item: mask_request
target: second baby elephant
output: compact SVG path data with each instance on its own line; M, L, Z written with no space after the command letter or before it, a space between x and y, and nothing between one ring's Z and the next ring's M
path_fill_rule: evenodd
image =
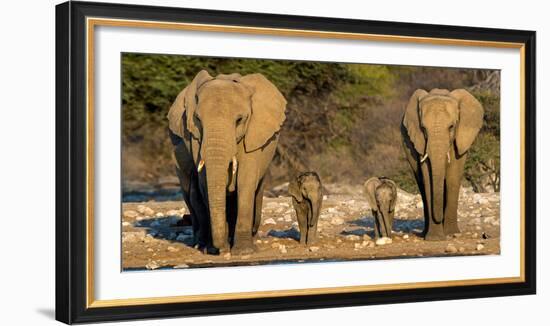
M376 238L384 237L391 238L392 227L393 223L396 202L397 194L397 187L393 181L384 177L372 177L365 182L364 187L364 191L375 219L375 234Z
M321 181L316 172L306 172L301 174L289 184L289 193L293 199L293 205L296 211L300 232L300 243L307 245L313 243L317 240L317 225L323 198Z

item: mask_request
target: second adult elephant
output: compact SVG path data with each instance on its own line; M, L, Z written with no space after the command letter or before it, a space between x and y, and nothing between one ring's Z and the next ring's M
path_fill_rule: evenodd
M188 205L199 208L195 209L197 216L192 220L200 223L199 242L205 242L222 252L231 251L238 254L251 253L254 249L252 238L258 228L261 218L264 176L274 155L278 140L278 133L285 119L286 100L273 84L260 74L242 76L238 74L211 76L204 70L197 74L193 81L178 95L168 114L170 132L176 149L176 157L181 182L190 193ZM211 229L211 239L205 239L205 229ZM232 220L231 215L236 215L236 225L227 224Z
M468 151L478 134L483 124L484 111L480 102L466 90L462 89L451 91L440 89L434 89L429 92L421 89L415 91L408 103L402 122L402 134L406 155L415 176L423 200L425 221L425 240L442 240L448 235L460 232L457 221L457 209L459 192Z

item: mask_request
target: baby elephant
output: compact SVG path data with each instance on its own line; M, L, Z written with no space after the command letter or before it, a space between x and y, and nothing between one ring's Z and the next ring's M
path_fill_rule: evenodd
M395 183L391 180L385 177L373 177L364 182L364 192L367 198L367 200L372 210L373 215L375 219L375 234L376 238L386 237L387 238L391 238L392 227L397 194L397 188Z
M300 231L300 243L308 245L316 241L317 239L317 225L323 197L321 181L316 172L306 172L301 174L289 184L289 193L293 198L293 205L296 212L298 222Z

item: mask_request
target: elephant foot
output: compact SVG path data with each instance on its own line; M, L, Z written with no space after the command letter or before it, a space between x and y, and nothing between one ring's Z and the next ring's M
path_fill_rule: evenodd
M248 255L253 253L256 251L256 247L252 242L244 243L242 241L237 243L231 248L231 254L236 255Z
M442 232L432 232L428 231L425 236L425 240L430 241L441 241L446 240L446 235Z
M455 223L453 224L445 224L444 227L444 232L447 236L448 235L460 234L461 232L457 224Z

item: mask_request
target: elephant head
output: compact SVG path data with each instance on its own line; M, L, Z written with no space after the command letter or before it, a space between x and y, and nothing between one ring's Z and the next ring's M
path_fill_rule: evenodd
M299 175L295 180L289 184L289 194L299 203L306 203L308 207L307 220L307 226L312 227L316 225L322 203L322 185L319 176L314 172L306 172Z
M423 182L431 182L432 200L432 215L435 223L441 223L444 215L444 185L447 166L451 159L459 158L465 154L471 146L483 124L484 111L480 102L467 91L463 89L458 89L451 92L441 89L434 89L428 93L424 90L420 89L415 91L408 103L403 119L403 125L407 132L408 136L418 155L419 164L428 164L431 179Z
M239 156L262 149L279 131L285 119L286 100L273 84L260 74L242 76L238 74L219 75L215 78L212 77L204 70L197 74L193 81L179 94L169 113L170 129L182 138L191 137L200 145L196 164L199 178L205 179L213 242L214 247L223 250L227 249L228 231L226 221L226 192L234 190L236 182ZM238 155L239 147L243 153Z
M378 231L381 236L391 238L392 225L397 196L397 185L391 180L384 177L377 178L376 176L366 181L364 185L364 191L368 202L372 210L377 211L375 218L378 219L377 223L379 227Z

